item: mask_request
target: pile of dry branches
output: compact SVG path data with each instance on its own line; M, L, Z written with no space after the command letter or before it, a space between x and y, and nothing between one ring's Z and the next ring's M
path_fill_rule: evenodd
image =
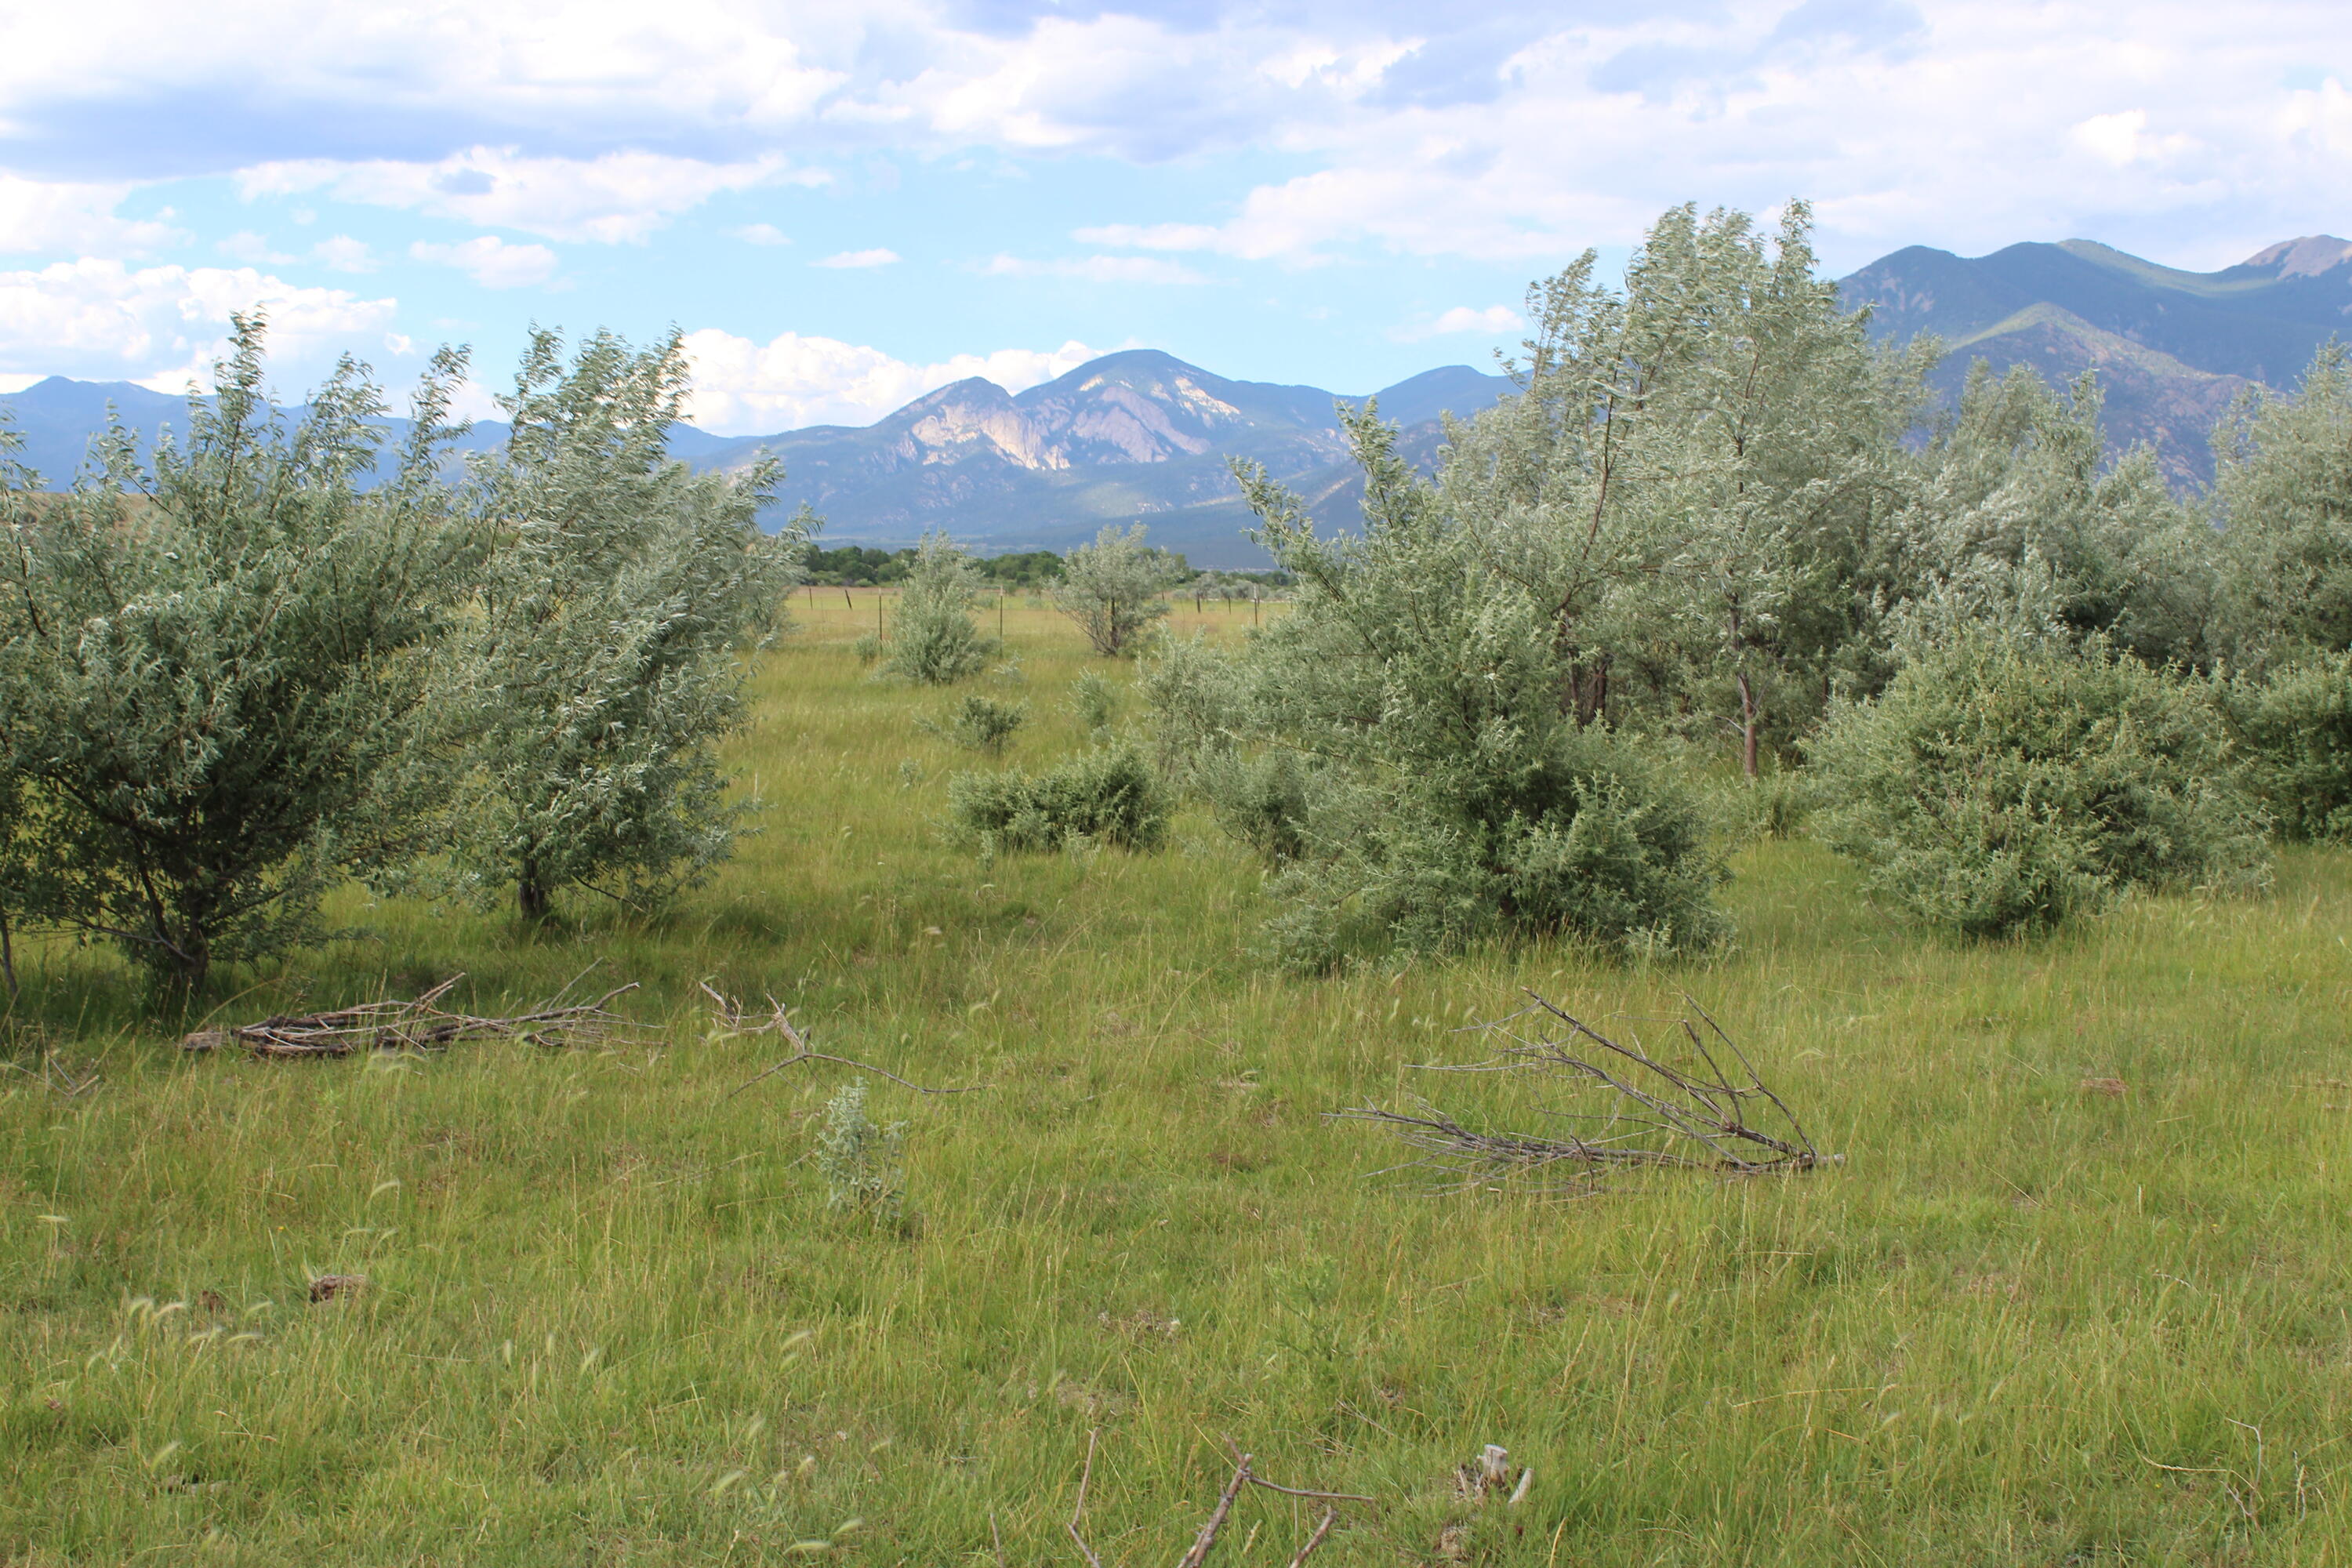
M922 1087L887 1070L856 1059L815 1050L809 1037L791 1021L788 1008L772 994L766 998L770 1010L764 1016L749 1013L740 1001L715 989L706 980L699 987L714 1005L714 1019L722 1037L772 1034L793 1048L793 1055L779 1060L730 1093L730 1100L778 1073L805 1061L826 1061L874 1074L925 1095L969 1093L983 1086L940 1089Z
M464 976L456 974L410 1001L387 1000L324 1012L274 1016L232 1028L201 1030L184 1037L181 1048L201 1053L236 1044L263 1058L341 1057L359 1052L387 1050L436 1050L467 1039L511 1038L543 1047L593 1046L637 1037L642 1026L607 1008L612 1000L637 988L635 983L615 987L592 1002L564 1005L562 992L536 1011L510 1016L479 1016L445 1010L438 1005Z
M1423 1155L1398 1168L1433 1169L1445 1177L1440 1190L1471 1188L1503 1177L1562 1168L1567 1173L1557 1188L1590 1190L1611 1170L1699 1169L1737 1175L1790 1173L1842 1162L1843 1156L1821 1154L1790 1109L1764 1082L1739 1047L1696 1004L1675 1024L1689 1054L1671 1062L1654 1058L1638 1041L1613 1040L1530 991L1531 1004L1515 1015L1474 1027L1506 1042L1495 1057L1472 1064L1420 1064L1424 1071L1541 1074L1606 1101L1595 1110L1546 1110L1545 1115L1572 1125L1549 1135L1474 1131L1423 1100L1415 1115L1369 1106L1328 1113L1334 1119L1370 1121L1387 1126Z
M1235 1468L1208 1519L1178 1564L1178 1568L1202 1568L1245 1485L1289 1496L1315 1500L1326 1503L1319 1523L1290 1560L1290 1568L1299 1568L1322 1542L1338 1517L1332 1504L1342 1502L1371 1503L1374 1500L1359 1495L1280 1486L1255 1474L1252 1456L1234 1448ZM1084 1510L1099 1433L1089 1432L1087 1455L1073 1514L1066 1529L1091 1568L1104 1568L1104 1564L1082 1533Z

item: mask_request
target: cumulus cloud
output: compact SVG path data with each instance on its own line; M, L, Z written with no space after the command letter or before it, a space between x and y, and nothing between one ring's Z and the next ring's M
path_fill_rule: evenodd
M315 378L337 353L359 342L381 342L392 326L398 308L394 299L367 300L341 289L293 286L253 268L221 268L165 266L134 269L113 258L88 258L28 270L0 272L0 374L59 374L102 380L131 380L160 390L178 390L191 380L208 381L211 363L226 350L230 313L262 308L268 315L273 367L283 379Z
M1506 306L1497 305L1481 309L1461 306L1450 308L1428 321L1410 324L1393 331L1390 335L1400 342L1414 342L1448 334L1469 333L1494 336L1518 331L1527 324L1519 312Z
M408 250L415 260L455 268L467 274L478 285L491 289L514 288L544 282L555 270L559 260L554 251L536 243L514 244L487 234L457 244L415 242Z
M588 159L526 154L516 147L477 146L432 162L300 160L259 163L239 172L238 184L246 197L322 191L341 200L416 211L425 216L526 232L562 241L641 242L675 217L716 195L777 183L822 183L824 175L793 168L780 152L737 162L714 163L638 151L614 152Z
M857 269L877 268L897 263L902 258L891 249L876 247L837 253L810 263L814 267L837 269Z
M141 255L174 245L186 237L168 221L120 218L115 210L133 191L131 183L95 184L31 180L0 171L0 253Z
M1028 277L1061 277L1093 282L1173 285L1195 285L1211 281L1205 275L1178 263L1155 258L1101 256L1050 259L1029 259L1001 254L992 258L982 270L990 275Z
M346 235L337 235L312 247L311 256L319 264L334 270L353 273L374 271L380 264L366 243Z
M750 244L765 247L785 246L792 243L791 238L773 225L762 222L740 226L729 231L732 237Z
M2169 236L2168 260L2226 260L2352 204L2352 109L2335 64L2352 32L2335 0L2147 0L2126 12L2010 0L1675 0L1636 7L1477 0L1439 9L1402 0L1299 0L1277 7L1196 0L1158 15L1032 0L882 0L852 8L809 0L687 0L656 8L552 8L428 0L388 11L266 0L212 9L129 0L103 29L63 8L21 8L0 61L0 152L17 171L110 182L237 168L252 193L314 190L557 241L637 240L714 195L813 175L802 163L876 150L1204 161L1230 153L1282 172L1172 221L1082 227L1085 244L1306 264L1354 251L1532 262L1631 238L1677 196L1760 208L1799 193L1815 198L1825 238L1855 261L1885 245L1922 240L1960 248L2089 231L2125 244ZM65 202L56 223L105 227L116 183ZM289 147L288 126L327 143Z
M829 338L786 332L762 344L716 329L688 333L682 342L695 371L692 421L706 430L736 435L771 433L816 424L866 425L926 393L963 379L982 376L1013 393L1057 377L1101 353L1074 340L1050 351L1009 349L920 364L899 360L877 349Z

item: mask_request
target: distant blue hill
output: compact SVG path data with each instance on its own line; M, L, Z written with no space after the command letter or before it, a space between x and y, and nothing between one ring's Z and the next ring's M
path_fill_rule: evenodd
M2019 244L1975 259L1918 246L1895 251L1841 281L1841 297L1850 307L1870 306L1874 335L1898 340L1936 332L1951 351L1937 383L1948 395L1980 358L1998 373L2024 363L2054 383L2094 368L2101 374L2111 447L2149 442L2176 485L2194 485L2213 473L2207 433L2232 398L2252 384L2289 389L2323 343L2352 328L2352 243L2323 234L2272 245L2234 267L2206 274L2172 269L2088 240Z
M1106 355L1019 395L978 378L938 389L868 426L820 426L759 437L722 437L686 426L673 431L672 452L700 468L740 468L770 451L786 466L775 521L805 501L826 518L828 542L902 543L940 527L986 552L1065 548L1089 539L1105 523L1146 522L1153 541L1205 566L1262 566L1267 558L1244 537L1250 521L1226 465L1230 456L1253 458L1301 490L1319 515L1337 527L1353 523L1361 480L1347 458L1333 394L1314 387L1229 381L1153 350ZM85 462L91 435L105 428L109 403L148 449L163 427L185 428L186 399L124 383L87 383L55 376L0 400L25 440L22 457L52 488L63 488ZM1425 373L1375 394L1381 416L1406 427L1405 448L1433 464L1442 411L1468 416L1511 389L1506 378L1454 365ZM488 450L505 441L507 426L488 420L477 425L460 447Z

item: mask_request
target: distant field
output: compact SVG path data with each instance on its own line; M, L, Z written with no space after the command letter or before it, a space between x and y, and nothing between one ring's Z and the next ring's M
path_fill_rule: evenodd
M764 660L740 763L765 826L717 883L654 923L575 901L560 932L406 903L342 911L376 933L298 960L229 1005L228 1018L413 991L459 970L476 1009L530 1003L589 967L667 1033L659 1047L568 1053L478 1044L433 1058L283 1063L184 1056L138 1016L110 957L62 946L32 952L0 1079L0 1561L12 1563L740 1564L788 1560L991 1565L1061 1563L1087 1431L1102 1433L1086 1518L1106 1563L1172 1563L1217 1498L1229 1435L1276 1481L1356 1493L1314 1564L2329 1563L2352 1557L2351 858L2294 851L2263 902L2148 900L2044 945L1965 947L1895 930L1815 846L1764 843L1736 858L1737 950L1708 963L1631 971L1548 946L1307 983L1273 975L1245 957L1265 909L1258 870L1204 819L1188 813L1166 853L976 861L938 840L946 775L971 759L911 725L951 700L869 679L848 648L887 595L796 594L797 637ZM1780 1183L1654 1180L1577 1202L1499 1191L1439 1198L1372 1173L1400 1158L1392 1142L1322 1111L1423 1091L1537 1125L1529 1087L1410 1072L1476 1048L1446 1029L1513 1009L1524 984L1590 1015L1671 1016L1686 989L1738 1037L1846 1165ZM874 1115L905 1121L911 1224L894 1233L826 1212L811 1136L845 1069L811 1063L729 1097L781 1050L711 1036L699 981L793 1003L819 1046L976 1095L928 1099L877 1082ZM1064 695L1087 660L1067 626L1018 594L1003 608L1024 679L980 687L1034 708L1009 761L1032 767L1082 744ZM1281 1568L1315 1519L1308 1503L1244 1495L1213 1563ZM1491 1442L1534 1472L1519 1506L1459 1500L1453 1472ZM320 1273L367 1275L365 1293L311 1306L305 1289ZM1250 608L1184 605L1178 625L1247 626Z

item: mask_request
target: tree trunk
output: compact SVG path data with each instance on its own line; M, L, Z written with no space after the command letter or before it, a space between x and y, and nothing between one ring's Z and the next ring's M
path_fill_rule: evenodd
M535 870L526 870L518 881L518 910L525 920L536 922L544 921L551 913L551 891L539 877Z
M1737 677L1741 703L1742 764L1745 776L1752 781L1759 775L1759 712L1747 675L1743 670Z
M0 907L0 978L4 978L8 996L12 1003L19 996L18 980L14 963L12 932L5 907Z

